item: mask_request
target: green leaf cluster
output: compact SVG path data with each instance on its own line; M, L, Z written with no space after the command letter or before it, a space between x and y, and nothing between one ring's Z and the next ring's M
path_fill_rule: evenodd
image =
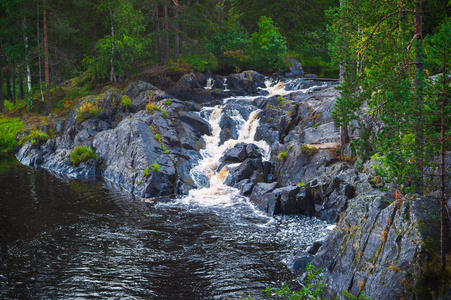
M12 152L13 147L17 145L16 136L23 130L24 126L23 122L18 118L0 118L0 153Z

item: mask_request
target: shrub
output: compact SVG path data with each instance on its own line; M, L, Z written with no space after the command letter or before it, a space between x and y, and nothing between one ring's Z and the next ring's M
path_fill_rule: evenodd
M164 102L163 105L166 106L170 106L172 103L172 101L168 100Z
M163 111L162 114L163 118L166 118L167 116L167 111Z
M284 57L287 51L286 40L279 32L279 28L275 26L271 18L269 17L262 16L257 24L259 29L257 32L253 33L250 39L251 49L251 53L250 57L252 58L253 66L267 70L280 70L286 68L286 65L284 61Z
M2 118L0 121L0 153L12 152L14 146L17 145L16 137L23 129L24 125L22 121L18 118Z
M31 131L29 135L25 136L20 139L19 144L20 146L24 145L27 141L31 141L29 142L34 143L42 144L44 143L50 138L48 134L42 132L37 129L35 129Z
M288 154L287 153L287 152L282 152L278 155L278 159L281 160L287 159L286 158Z
M122 103L123 107L127 108L131 107L132 103L130 97L126 95L123 95L122 98Z
M157 163L153 163L151 166L152 170L156 172L158 172L161 168L161 166Z
M146 168L143 173L143 176L141 177L144 177L148 175L149 171L149 167L146 167Z
M320 150L312 145L311 147L306 144L303 144L300 148L302 153L303 153L308 156L311 156L315 154Z
M83 121L91 118L96 117L103 111L101 107L99 107L99 105L98 101L93 101L95 102L89 101L85 101L76 112L76 118L81 122Z
M71 160L74 165L78 165L82 162L89 160L91 158L97 159L97 156L95 152L90 148L86 146L78 146L71 152L70 157Z
M218 67L218 62L215 56L211 53L206 53L204 54L196 54L184 55L182 58L186 63L192 66L193 70L201 72L209 71L213 71L217 69Z
M150 113L153 113L155 111L160 111L160 112L162 111L161 108L160 108L152 103L153 102L149 102L146 106L146 111Z

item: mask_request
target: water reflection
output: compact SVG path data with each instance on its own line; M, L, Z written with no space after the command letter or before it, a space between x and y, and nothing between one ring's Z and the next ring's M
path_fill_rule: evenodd
M236 198L231 206L211 207L177 199L159 199L155 201L143 201L101 182L84 182L58 178L43 170L38 171L22 166L14 158L0 157L0 299L238 299L242 292L257 294L265 286L278 286L293 279L291 273L286 270L281 261L293 249L301 247L317 236L317 232L325 228L327 224L309 219L299 219L295 221L269 218L254 211L244 198Z

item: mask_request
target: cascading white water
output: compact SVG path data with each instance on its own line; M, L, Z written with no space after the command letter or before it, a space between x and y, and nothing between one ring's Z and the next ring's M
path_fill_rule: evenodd
M227 166L221 170L217 170L221 158L227 150L232 148L239 143L253 143L262 149L264 158L269 159L270 153L270 147L265 141L255 141L254 138L259 123L258 116L261 110L256 110L252 112L247 120L244 120L239 112L234 112L229 116L239 124L238 138L225 141L221 146L220 139L221 127L219 125L223 111L223 106L211 108L204 108L204 110L211 110L208 121L212 129L212 135L203 137L207 146L201 152L202 158L197 166L192 169L190 174L198 187L203 187L195 190L191 190L186 200L189 201L194 200L200 204L209 205L227 205L233 197L240 193L237 189L227 186L223 183L224 179L228 172ZM206 184L205 179L209 180Z
M213 86L214 82L214 79L210 77L207 79L207 83L205 89L211 90Z

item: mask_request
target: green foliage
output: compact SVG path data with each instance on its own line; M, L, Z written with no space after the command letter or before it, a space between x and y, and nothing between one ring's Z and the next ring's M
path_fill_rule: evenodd
M288 152L281 152L280 154L279 152L278 159L281 160L285 160L288 154L286 153Z
M158 134L155 134L155 138L157 139L161 146L163 150L164 154L167 154L167 151L165 145L164 145L162 137Z
M89 72L98 79L107 79L111 65L114 65L115 76L123 76L128 71L132 71L133 61L142 56L148 41L143 34L145 29L144 25L144 18L141 11L134 8L131 2L124 0L103 1L96 8L101 12L105 12L108 16L105 23L110 34L97 41L96 46L96 56L88 56L83 60Z
M82 162L86 161L92 158L97 159L97 156L95 152L90 148L86 146L78 146L71 152L70 157L71 160L74 165L78 165Z
M288 49L286 45L286 39L279 33L279 28L275 26L271 18L263 16L259 19L258 26L259 30L253 33L250 39L250 51L251 65L260 68L267 70L280 70L286 68L284 58Z
M163 104L163 106L170 106L172 103L172 101L170 100L166 100Z
M303 181L297 184L298 187L302 187L305 186L305 182Z
M165 118L167 117L167 111L162 111L162 117Z
M248 59L246 53L249 46L249 37L248 33L244 28L237 24L233 25L230 25L226 27L218 33L212 36L210 42L206 44L206 49L212 53L218 60L219 67L224 68L228 68L243 69L245 66Z
M83 121L91 118L96 117L103 111L102 107L99 106L99 102L98 99L89 99L85 101L84 101L79 108L75 112L77 120L80 122L84 122Z
M179 59L185 61L188 65L192 66L193 70L201 72L212 71L216 70L218 67L218 62L215 56L211 53L197 54L191 53L193 54L185 54Z
M31 131L29 135L25 136L20 139L19 144L21 146L25 144L25 143L29 141L32 143L37 143L40 145L44 143L50 138L48 134L42 132L37 129L35 129Z
M28 104L24 101L19 101L21 100L16 101L16 105L14 105L12 101L6 100L4 102L4 107L5 111L11 114L13 114L17 111L18 111L27 105Z
M21 133L24 127L23 122L18 118L0 118L0 153L12 152L13 148L17 143L16 138L17 134Z
M346 71L343 83L339 87L341 94L334 107L333 117L337 125L347 125L354 120L359 120L362 106L381 124L379 132L365 132L360 141L353 145L363 160L376 152L380 164L376 170L387 182L394 181L408 191L422 192L429 178L422 175L435 161L430 158L437 155L438 144L439 122L441 114L438 98L440 87L427 78L428 72L415 67L414 60L420 61L430 68L437 68L443 61L443 56L435 58L434 49L450 48L451 32L442 29L441 40L438 36L426 38L424 47L415 39L414 1L406 2L403 8L404 12L400 12L397 6L385 1L360 1L358 7L352 2L345 1L339 9L328 11L334 23L331 27L333 38L332 46L334 63L344 62ZM448 117L450 110L445 109L444 114ZM439 43L434 43L434 39L440 39Z
M150 171L149 167L146 167L146 168L143 173L143 176L141 177L144 177L148 175L149 173L149 169Z
M150 113L153 113L155 111L160 111L161 113L162 109L151 102L149 102L146 106L146 111Z
M128 108L130 108L132 104L130 97L126 95L123 95L122 98L122 103L123 107Z
M306 272L305 284L303 288L298 291L292 291L288 286L284 286L280 289L272 289L268 287L261 292L269 299L274 298L278 299L301 300L307 299L318 300L325 300L330 299L326 293L326 285L318 281L322 279L321 272L322 268L316 269L313 265L309 264L307 267ZM347 300L372 300L364 295L355 296L350 293L346 291L343 291L342 296ZM252 297L248 297L247 300L252 300Z
M307 144L303 144L300 148L301 152L303 153L307 156L311 156L315 154L320 150L314 146L308 146Z
M161 167L158 163L153 163L151 166L152 170L156 172L160 171Z

